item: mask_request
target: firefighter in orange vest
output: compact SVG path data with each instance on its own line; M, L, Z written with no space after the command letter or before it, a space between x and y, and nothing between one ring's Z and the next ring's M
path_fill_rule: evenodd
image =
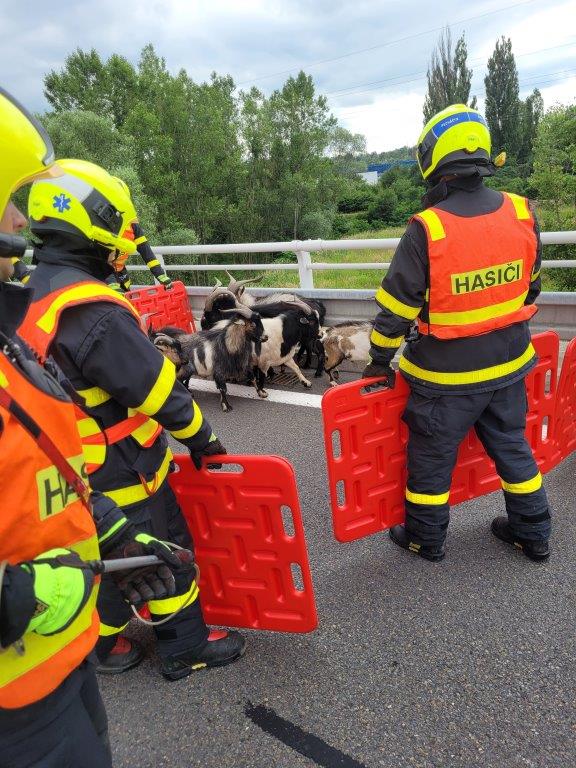
M122 508L129 520L141 531L189 549L192 545L186 523L167 479L173 464L164 429L188 448L198 468L203 457L226 452L188 392L176 379L174 365L151 344L131 303L104 283L119 252L135 252L130 226L137 218L127 187L98 166L80 160L61 160L58 164L64 172L59 179L34 182L29 196L30 229L41 242L34 252L35 269L29 284L34 290L33 301L20 332L42 359L51 354L75 391L80 407L79 424L91 485ZM153 620L160 622L177 610L179 615L155 628L162 674L170 680L180 679L197 669L231 663L244 654L245 642L239 632L210 632L203 619L198 586L189 573L176 574L177 593L172 599L148 601ZM104 576L98 603L101 625L97 650L100 672L114 674L135 666L144 658L141 645L120 635L132 615L113 581Z
M99 619L95 609L98 581L85 563L113 550L117 555L153 553L179 568L179 562L164 543L137 534L114 502L89 490L74 406L56 379L36 362L35 357L15 333L29 307L31 290L8 283L13 271L12 259L22 254L27 244L16 234L22 227L23 216L9 200L11 192L38 177L54 178L61 172L53 163L52 145L42 126L14 99L0 88L0 260L0 486L3 498L3 512L0 518L0 751L2 764L17 768L35 765L56 768L68 763L83 768L106 768L112 766L107 733L107 721L90 657L98 636ZM138 604L154 596L161 598L175 593L175 579L165 566L121 572L122 593Z
M494 461L503 487L507 516L493 519L491 531L499 539L518 548L531 560L540 561L549 557L550 513L542 478L525 437L527 397L524 378L537 362L527 321L537 312L534 302L540 291L541 244L536 220L526 198L486 188L482 179L493 174L490 134L482 114L459 103L439 112L426 125L416 145L419 167L429 186L423 211L412 217L375 299L380 307L371 337L371 361L362 376L384 376L392 387L395 375L389 364L407 334L409 339L398 365L412 392L402 418L409 428L407 484L405 494L406 525L392 527L389 535L397 545L433 562L445 557L445 542L449 520L449 491L458 448L471 426ZM410 326L417 320L417 331L409 334Z

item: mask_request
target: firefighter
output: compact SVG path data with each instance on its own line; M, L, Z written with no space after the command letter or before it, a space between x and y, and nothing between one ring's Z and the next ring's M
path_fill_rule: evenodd
M136 221L132 223L132 231L136 248L139 255L150 271L153 276L166 290L170 290L173 285L171 280L164 270L160 262L154 253L147 239L139 222ZM130 254L127 251L118 256L113 265L114 273L106 281L111 288L120 292L128 292L131 288L131 282L126 265ZM123 180L117 179L122 184L124 184ZM126 190L129 194L127 186Z
M40 123L9 95L0 88L0 248L0 483L4 507L0 520L0 763L16 768L34 765L55 768L72 763L79 768L110 768L112 764L107 734L107 721L90 656L98 636L98 617L96 611L97 580L83 561L114 550L117 555L155 553L175 567L180 563L165 544L135 531L113 501L88 489L74 406L55 378L41 366L15 333L30 303L31 289L7 283L13 273L12 258L24 252L26 242L16 236L26 219L8 199L13 190L39 176L53 177L60 172L53 162L52 144ZM121 573L123 594L138 603L153 596L165 597L176 592L175 578L165 566Z
M126 186L94 164L77 160L63 160L58 163L65 173L57 179L34 183L29 198L30 229L41 244L33 251L36 268L29 284L34 290L33 302L22 327L22 334L42 359L51 354L76 393L83 412L79 422L91 485L116 503L138 529L189 549L192 545L186 523L167 479L174 464L163 428L188 448L198 469L204 456L226 453L188 391L176 380L174 365L153 346L141 326L138 314L126 298L104 283L118 252L134 252L130 223L138 219ZM177 594L173 598L148 602L153 621L161 621L178 609L176 618L155 628L162 674L170 680L181 679L197 669L227 664L242 656L246 644L239 632L210 632L203 619L196 581L188 574L176 575ZM113 581L104 577L97 606L102 621L97 649L100 673L120 673L139 663L143 657L141 645L120 635L132 615Z
M537 312L534 302L540 291L541 246L537 221L526 198L485 187L483 179L493 174L490 133L482 114L459 103L440 112L427 123L417 143L417 162L428 187L423 210L411 219L375 298L380 308L371 337L371 359L362 376L383 376L392 387L395 375L389 364L415 320L418 332L411 333L398 365L411 390L403 418L409 429L407 486L405 492L405 525L392 527L389 535L397 545L433 562L445 557L445 542L449 520L449 493L458 447L472 426L490 457L494 460L503 488L507 516L494 519L490 530L499 539L520 549L530 560L541 561L549 557L550 513L542 478L525 437L527 398L524 378L537 362L527 321Z

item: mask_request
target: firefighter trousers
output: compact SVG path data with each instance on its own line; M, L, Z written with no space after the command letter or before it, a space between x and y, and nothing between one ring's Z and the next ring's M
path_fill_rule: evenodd
M99 690L93 663L86 662L75 670L47 697L28 706L12 710L0 710L0 764L5 768L112 768L107 718Z
M164 619L186 602L188 606L171 620L155 629L159 655L165 657L182 652L203 647L208 637L208 630L203 618L199 597L198 586L194 580L194 573L175 574L176 586L176 596L149 602L148 606L153 620ZM123 511L131 523L139 530L191 550L193 543L185 520L171 487L166 481L158 491L141 504L131 506ZM130 606L123 598L111 576L104 576L100 587L97 606L101 621L100 634L96 649L99 660L104 661L116 641L118 635L133 616Z
M406 491L406 530L415 542L434 547L442 545L445 539L449 522L449 507L448 500L452 475L460 444L470 429L474 428L487 453L494 461L501 481L510 528L520 538L535 541L544 541L549 538L551 527L549 508L540 473L525 435L527 398L524 379L501 389L474 394L425 395L413 390L402 418L409 428L408 451L408 477Z

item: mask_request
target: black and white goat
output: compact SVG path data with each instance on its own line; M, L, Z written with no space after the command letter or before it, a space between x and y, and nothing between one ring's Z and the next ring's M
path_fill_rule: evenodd
M268 305L273 309L281 311L270 317L262 317L262 323L268 340L262 344L260 353L254 353L255 379L255 384L257 392L260 397L268 397L264 388L264 381L270 369L276 366L284 365L293 371L303 386L308 388L312 386L310 381L303 375L295 359L296 354L303 344L307 343L311 339L318 339L320 330L318 315L302 302L286 302L279 305Z
M282 304L297 302L307 304L317 315L321 327L324 323L326 312L326 307L320 300L302 297L290 292L272 293L264 297L255 297L246 292L246 286L251 283L255 283L262 279L262 275L252 279L237 280L228 272L229 283L227 288L235 297L237 301L244 304L259 313L262 317L273 316L264 308L270 305L275 306ZM320 377L324 368L324 353L322 345L318 343L316 335L311 335L309 339L302 341L301 346L296 355L297 363L305 368L310 368L313 352L318 356L318 362L315 377Z
M225 315L236 315L236 317L220 324L215 328L190 335L171 327L161 328L158 334L170 337L179 343L182 355L192 367L194 373L204 378L212 378L220 392L222 410L226 412L233 409L227 398L227 381L248 379L253 381L254 356L260 352L263 344L267 342L267 336L259 315L243 305L222 310Z

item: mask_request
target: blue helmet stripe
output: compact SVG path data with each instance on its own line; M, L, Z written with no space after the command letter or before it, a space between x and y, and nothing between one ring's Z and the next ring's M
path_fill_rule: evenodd
M438 138L444 133L455 125L464 122L477 122L482 124L487 127L484 119L480 114L473 112L463 112L447 116L431 129L435 137Z

